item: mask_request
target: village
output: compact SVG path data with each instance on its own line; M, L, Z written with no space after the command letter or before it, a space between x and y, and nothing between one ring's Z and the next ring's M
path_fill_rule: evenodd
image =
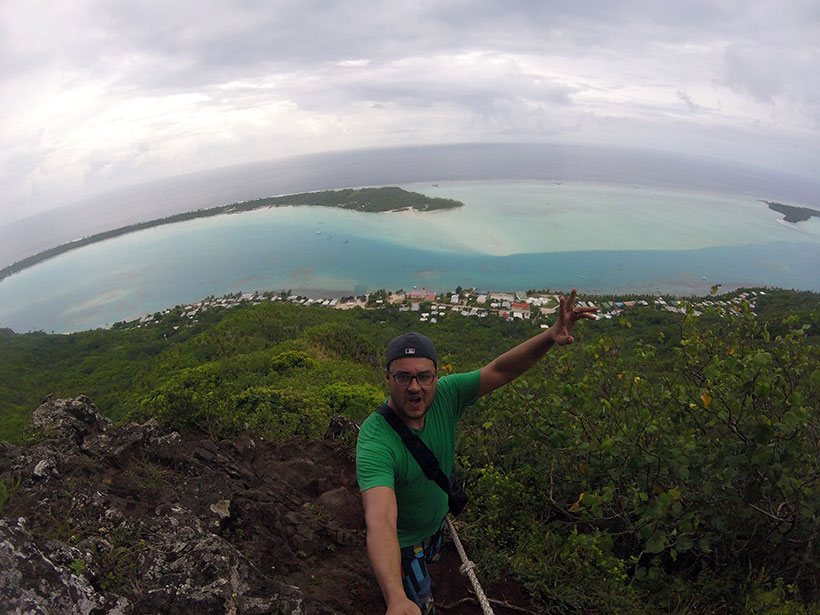
M402 312L418 313L418 322L436 323L449 314L475 318L495 317L508 321L530 321L542 328L549 327L550 316L558 309L559 295L550 291L486 291L474 288L464 289L458 287L451 292L439 293L423 288L419 289L391 291L379 290L371 293L330 298L312 298L284 291L280 292L268 291L242 292L217 298L211 296L194 303L169 308L161 312L146 315L135 321L117 324L122 327L142 327L159 321L172 312L192 322L197 322L197 316L207 310L224 309L275 301L285 301L306 306L319 306L331 309L379 309L392 308ZM755 298L767 294L762 290L748 290L731 297L685 300L662 296L633 298L590 297L576 300L579 307L598 307L598 318L610 319L618 316L628 310L653 308L681 314L690 312L699 317L705 308L719 308L738 311L746 301L753 311Z

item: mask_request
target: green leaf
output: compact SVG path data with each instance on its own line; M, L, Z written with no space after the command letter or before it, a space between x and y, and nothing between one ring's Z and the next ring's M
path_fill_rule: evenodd
M649 539L644 547L644 551L647 553L655 554L663 551L666 545L666 534L657 530Z
M685 551L692 548L694 544L692 538L688 537L682 537L677 540L676 547L679 552Z

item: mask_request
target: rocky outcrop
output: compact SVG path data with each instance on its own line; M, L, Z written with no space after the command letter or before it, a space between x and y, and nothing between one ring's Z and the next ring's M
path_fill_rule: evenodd
M212 613L367 613L381 600L365 555L362 513L351 459L330 441L271 443L246 436L233 442L214 442L199 434L178 434L152 422L117 426L101 415L88 397L69 400L49 400L37 409L31 417L36 443L24 448L0 443L0 474L7 496L0 521L0 601L6 612L63 614Z
M13 521L0 518L0 599L5 613L38 614L76 613L85 615L106 613L111 615L132 613L132 606L128 600L122 597L99 591L89 581L85 573L87 564L82 551L59 542L32 535L27 529L24 517Z

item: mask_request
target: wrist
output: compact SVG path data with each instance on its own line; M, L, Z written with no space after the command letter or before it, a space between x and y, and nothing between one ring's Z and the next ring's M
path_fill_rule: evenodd
M408 600L407 596L401 583L399 583L397 587L385 588L383 591L384 599L387 606L395 605Z

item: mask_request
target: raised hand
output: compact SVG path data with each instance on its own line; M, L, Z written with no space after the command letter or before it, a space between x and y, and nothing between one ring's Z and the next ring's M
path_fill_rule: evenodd
M552 338L555 344L560 345L565 345L573 343L574 339L571 332L578 320L583 319L595 320L598 307L578 307L574 305L576 297L577 291L573 288L569 297L559 296L559 303L558 318L551 328L552 332Z

